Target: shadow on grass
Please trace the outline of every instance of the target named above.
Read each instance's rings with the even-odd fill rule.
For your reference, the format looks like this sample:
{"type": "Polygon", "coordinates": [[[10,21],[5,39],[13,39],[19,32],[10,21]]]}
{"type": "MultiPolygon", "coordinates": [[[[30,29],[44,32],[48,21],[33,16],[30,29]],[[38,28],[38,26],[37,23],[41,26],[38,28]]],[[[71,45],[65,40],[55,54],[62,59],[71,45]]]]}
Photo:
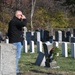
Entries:
{"type": "Polygon", "coordinates": [[[61,74],[55,74],[47,72],[35,70],[31,70],[32,72],[39,73],[43,75],[43,74],[50,75],[63,75],[61,74]]]}

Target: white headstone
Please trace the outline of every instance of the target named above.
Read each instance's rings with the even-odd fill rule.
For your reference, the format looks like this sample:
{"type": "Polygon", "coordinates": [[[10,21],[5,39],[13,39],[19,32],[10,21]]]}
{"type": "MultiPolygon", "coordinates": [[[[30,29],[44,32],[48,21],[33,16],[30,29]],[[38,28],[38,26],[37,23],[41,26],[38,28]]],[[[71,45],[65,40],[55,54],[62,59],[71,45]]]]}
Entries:
{"type": "Polygon", "coordinates": [[[58,31],[59,35],[59,40],[61,43],[62,39],[62,32],[60,31],[58,31]]]}
{"type": "Polygon", "coordinates": [[[53,48],[53,44],[48,41],[44,43],[43,42],[43,47],[45,55],[45,57],[48,57],[52,48],[53,48]]]}
{"type": "Polygon", "coordinates": [[[16,75],[16,47],[14,45],[10,44],[0,44],[0,75],[16,75]]]}
{"type": "Polygon", "coordinates": [[[72,43],[71,46],[71,57],[74,58],[75,58],[75,43],[72,43]]]}
{"type": "Polygon", "coordinates": [[[58,47],[59,49],[59,43],[55,41],[53,44],[54,47],[58,47]]]}
{"type": "Polygon", "coordinates": [[[27,47],[27,42],[28,41],[24,40],[23,45],[23,49],[24,53],[27,53],[28,52],[27,47]]]}
{"type": "Polygon", "coordinates": [[[26,35],[27,29],[26,27],[23,27],[23,35],[24,41],[26,39],[26,35]]]}
{"type": "Polygon", "coordinates": [[[30,52],[33,53],[34,53],[34,41],[31,41],[30,44],[30,52]]]}
{"type": "Polygon", "coordinates": [[[36,60],[35,64],[39,66],[45,66],[46,59],[44,54],[41,52],[39,52],[39,54],[36,60]]]}
{"type": "Polygon", "coordinates": [[[62,56],[67,57],[68,57],[68,53],[67,42],[63,42],[62,45],[62,56]]]}
{"type": "Polygon", "coordinates": [[[55,40],[61,42],[62,42],[62,31],[56,31],[55,34],[55,40]]]}
{"type": "Polygon", "coordinates": [[[42,52],[42,42],[41,41],[37,41],[37,52],[42,52]]]}
{"type": "Polygon", "coordinates": [[[41,41],[40,36],[40,32],[36,32],[37,34],[37,41],[41,41]]]}
{"type": "Polygon", "coordinates": [[[9,39],[7,37],[5,40],[6,45],[7,44],[9,43],[9,39]]]}

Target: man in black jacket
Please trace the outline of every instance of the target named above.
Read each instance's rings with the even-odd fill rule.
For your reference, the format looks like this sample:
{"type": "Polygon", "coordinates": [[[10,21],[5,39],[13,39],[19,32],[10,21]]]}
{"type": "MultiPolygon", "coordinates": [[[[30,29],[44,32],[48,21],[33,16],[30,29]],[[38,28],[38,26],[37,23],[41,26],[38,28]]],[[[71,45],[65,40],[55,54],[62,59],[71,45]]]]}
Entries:
{"type": "Polygon", "coordinates": [[[8,31],[9,43],[11,43],[17,47],[16,56],[16,73],[18,74],[19,73],[18,64],[19,60],[21,56],[22,44],[21,43],[23,40],[23,33],[22,29],[25,25],[26,27],[26,18],[23,14],[22,11],[18,10],[15,12],[15,15],[11,21],[9,22],[8,31]]]}

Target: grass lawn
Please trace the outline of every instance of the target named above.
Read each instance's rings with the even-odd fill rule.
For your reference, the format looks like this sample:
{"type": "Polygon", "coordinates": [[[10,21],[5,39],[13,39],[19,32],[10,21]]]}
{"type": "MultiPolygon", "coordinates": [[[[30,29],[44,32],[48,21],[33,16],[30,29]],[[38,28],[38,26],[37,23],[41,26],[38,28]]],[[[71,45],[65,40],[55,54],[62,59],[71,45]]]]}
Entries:
{"type": "Polygon", "coordinates": [[[75,59],[71,58],[70,56],[66,58],[64,57],[62,57],[61,53],[56,59],[58,66],[60,66],[60,68],[56,69],[55,69],[44,67],[39,66],[35,65],[36,57],[37,59],[38,53],[37,52],[32,54],[33,53],[28,52],[30,53],[23,53],[22,51],[22,54],[19,64],[20,71],[24,73],[24,75],[75,75],[75,59]]]}

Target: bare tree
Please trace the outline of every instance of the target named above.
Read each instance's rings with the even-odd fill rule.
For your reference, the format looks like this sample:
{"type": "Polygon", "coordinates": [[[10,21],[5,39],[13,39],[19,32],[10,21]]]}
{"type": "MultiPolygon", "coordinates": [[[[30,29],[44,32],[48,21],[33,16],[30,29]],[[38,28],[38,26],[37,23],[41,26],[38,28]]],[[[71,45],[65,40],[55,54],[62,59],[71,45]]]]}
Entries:
{"type": "Polygon", "coordinates": [[[32,4],[31,15],[31,29],[33,32],[33,23],[32,25],[33,21],[33,18],[34,10],[36,2],[36,0],[32,0],[32,4]]]}

